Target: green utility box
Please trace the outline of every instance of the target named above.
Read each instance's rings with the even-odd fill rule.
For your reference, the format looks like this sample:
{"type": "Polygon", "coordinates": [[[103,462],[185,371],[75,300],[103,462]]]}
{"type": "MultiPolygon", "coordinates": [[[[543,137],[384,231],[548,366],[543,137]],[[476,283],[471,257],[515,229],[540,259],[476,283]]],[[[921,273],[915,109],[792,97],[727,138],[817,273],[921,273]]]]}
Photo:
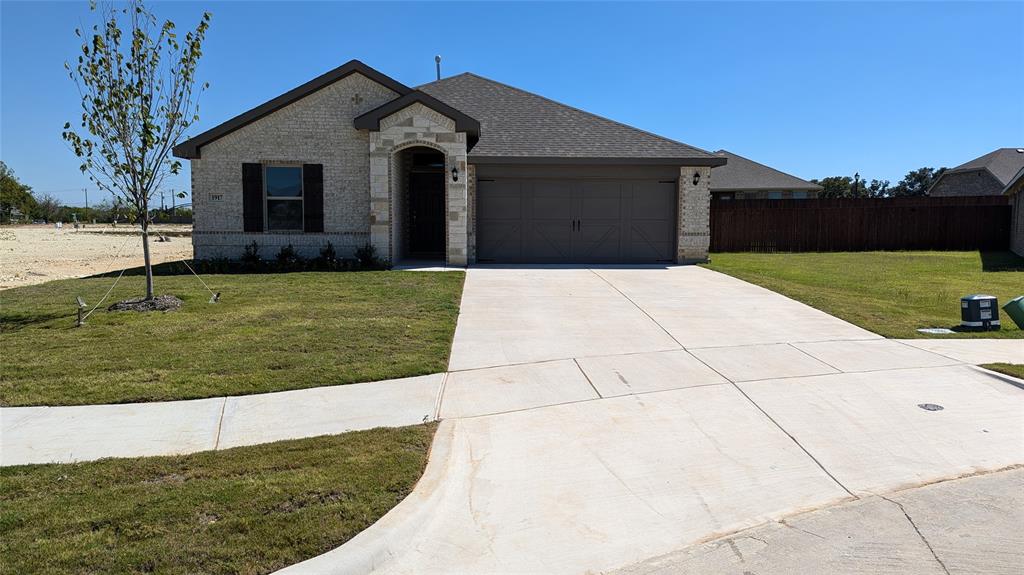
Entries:
{"type": "Polygon", "coordinates": [[[1011,300],[1006,304],[1002,308],[1005,312],[1014,322],[1020,329],[1024,330],[1024,294],[1011,300]]]}

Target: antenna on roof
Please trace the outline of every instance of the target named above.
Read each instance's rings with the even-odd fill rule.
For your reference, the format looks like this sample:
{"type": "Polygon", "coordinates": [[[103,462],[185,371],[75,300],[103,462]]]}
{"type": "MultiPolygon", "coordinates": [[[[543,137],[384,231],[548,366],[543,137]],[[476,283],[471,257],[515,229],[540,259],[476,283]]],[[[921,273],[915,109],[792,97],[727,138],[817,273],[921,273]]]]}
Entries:
{"type": "Polygon", "coordinates": [[[439,80],[441,79],[441,58],[440,54],[435,56],[436,72],[436,79],[439,80]]]}

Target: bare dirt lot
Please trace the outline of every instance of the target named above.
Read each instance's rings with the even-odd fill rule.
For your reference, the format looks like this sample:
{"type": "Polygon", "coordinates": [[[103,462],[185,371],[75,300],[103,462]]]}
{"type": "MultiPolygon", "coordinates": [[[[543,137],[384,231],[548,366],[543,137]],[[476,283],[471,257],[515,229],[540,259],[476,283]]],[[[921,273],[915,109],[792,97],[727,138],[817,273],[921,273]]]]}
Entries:
{"type": "MultiPolygon", "coordinates": [[[[114,229],[108,225],[99,224],[76,230],[66,224],[62,230],[56,230],[53,225],[0,226],[0,289],[36,284],[58,279],[86,276],[143,265],[141,237],[134,228],[123,224],[114,229]]],[[[151,228],[151,235],[164,231],[177,234],[164,243],[151,236],[150,246],[153,264],[192,258],[191,237],[177,235],[191,232],[191,225],[162,225],[151,228]]]]}

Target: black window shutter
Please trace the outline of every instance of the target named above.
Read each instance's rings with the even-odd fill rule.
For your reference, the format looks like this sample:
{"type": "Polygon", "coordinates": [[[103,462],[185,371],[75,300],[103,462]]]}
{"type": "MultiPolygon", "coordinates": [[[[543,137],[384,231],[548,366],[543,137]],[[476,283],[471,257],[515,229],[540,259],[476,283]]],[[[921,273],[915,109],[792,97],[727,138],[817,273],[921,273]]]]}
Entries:
{"type": "Polygon", "coordinates": [[[264,220],[263,189],[263,168],[261,163],[243,163],[243,208],[244,232],[262,232],[264,220]]]}
{"type": "Polygon", "coordinates": [[[303,164],[303,195],[304,217],[304,232],[324,232],[324,219],[323,168],[322,164],[303,164]]]}

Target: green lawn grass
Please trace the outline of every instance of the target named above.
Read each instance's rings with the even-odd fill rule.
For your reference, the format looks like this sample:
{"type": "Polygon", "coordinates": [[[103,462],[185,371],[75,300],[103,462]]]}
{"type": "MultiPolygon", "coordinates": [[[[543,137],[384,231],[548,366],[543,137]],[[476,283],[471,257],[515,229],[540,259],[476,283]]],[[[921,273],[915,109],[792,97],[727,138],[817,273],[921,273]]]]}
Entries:
{"type": "Polygon", "coordinates": [[[1024,365],[1018,364],[996,363],[994,364],[985,364],[981,366],[987,369],[1015,377],[1020,379],[1024,379],[1024,365]]]}
{"type": "Polygon", "coordinates": [[[365,529],[410,493],[424,469],[435,423],[396,429],[378,429],[181,456],[102,460],[97,462],[0,467],[0,573],[79,574],[83,573],[240,574],[267,573],[328,551],[365,529]]]}
{"type": "Polygon", "coordinates": [[[441,372],[446,369],[459,306],[464,274],[459,272],[326,272],[276,274],[203,276],[213,290],[222,292],[220,303],[208,304],[209,294],[194,276],[156,276],[157,294],[174,294],[184,300],[184,308],[169,313],[106,312],[106,304],[145,293],[143,276],[123,276],[107,302],[87,319],[85,327],[75,328],[75,297],[80,295],[92,306],[112,284],[112,278],[62,280],[0,292],[0,405],[68,405],[168,400],[247,394],[395,378],[441,372]]]}
{"type": "Polygon", "coordinates": [[[1001,305],[1024,292],[1024,260],[1008,252],[981,254],[977,252],[862,252],[858,253],[714,253],[707,267],[771,289],[886,337],[901,338],[940,337],[971,338],[1023,338],[1024,333],[1002,312],[1002,331],[966,332],[942,336],[930,336],[916,332],[918,328],[957,326],[960,320],[959,298],[967,294],[982,293],[997,296],[1001,305]]]}

